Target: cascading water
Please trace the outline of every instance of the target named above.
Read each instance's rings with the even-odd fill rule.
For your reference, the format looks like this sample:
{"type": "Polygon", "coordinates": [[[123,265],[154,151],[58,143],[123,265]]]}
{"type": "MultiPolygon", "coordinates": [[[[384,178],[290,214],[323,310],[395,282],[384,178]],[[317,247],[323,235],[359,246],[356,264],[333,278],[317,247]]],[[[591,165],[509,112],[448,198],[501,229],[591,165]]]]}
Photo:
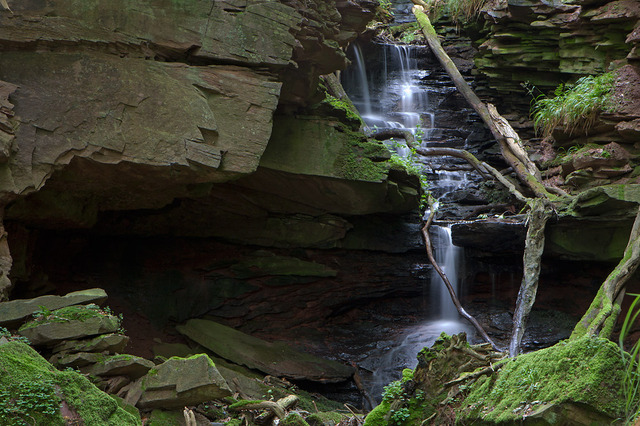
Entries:
{"type": "Polygon", "coordinates": [[[433,126],[433,119],[429,105],[428,87],[421,83],[421,79],[428,75],[428,71],[419,71],[417,67],[416,50],[413,46],[391,45],[375,45],[379,47],[374,54],[377,61],[381,62],[383,66],[373,72],[367,69],[366,60],[362,47],[353,43],[351,55],[354,59],[354,66],[343,73],[343,84],[355,105],[361,113],[366,124],[372,128],[391,128],[407,130],[414,132],[419,125],[427,132],[433,126]]]}
{"type": "MultiPolygon", "coordinates": [[[[360,46],[354,45],[352,54],[355,66],[343,72],[343,84],[358,109],[362,112],[365,123],[371,128],[398,128],[416,133],[419,128],[423,146],[428,146],[434,134],[434,107],[430,102],[429,93],[439,90],[425,83],[430,72],[418,69],[418,61],[415,47],[398,45],[370,45],[367,50],[381,66],[367,68],[367,57],[360,46]]],[[[399,378],[399,371],[403,368],[414,368],[417,363],[416,355],[423,347],[432,345],[442,332],[452,334],[464,331],[471,335],[472,331],[467,324],[460,321],[458,313],[440,276],[434,271],[430,279],[429,298],[431,302],[427,308],[426,321],[407,330],[391,347],[387,346],[380,353],[373,355],[378,357],[370,388],[373,398],[380,397],[383,386],[399,378]]],[[[457,293],[463,281],[463,250],[452,245],[450,228],[443,226],[432,226],[436,260],[445,272],[457,293]]],[[[435,198],[443,199],[468,184],[465,173],[431,170],[430,191],[435,198]]],[[[396,143],[390,146],[401,156],[406,157],[411,153],[406,146],[396,143]]]]}

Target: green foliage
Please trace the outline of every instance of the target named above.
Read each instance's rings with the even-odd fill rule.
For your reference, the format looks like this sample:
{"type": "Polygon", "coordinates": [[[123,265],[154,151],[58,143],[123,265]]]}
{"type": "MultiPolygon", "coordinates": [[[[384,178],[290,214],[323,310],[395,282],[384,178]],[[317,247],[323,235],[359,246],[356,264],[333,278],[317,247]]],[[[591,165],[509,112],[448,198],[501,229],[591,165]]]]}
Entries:
{"type": "MultiPolygon", "coordinates": [[[[91,318],[111,315],[109,308],[100,308],[98,305],[93,304],[79,305],[69,306],[52,311],[41,305],[33,314],[34,319],[22,325],[19,330],[31,328],[44,323],[59,322],[68,322],[76,320],[85,321],[91,318]]],[[[119,332],[124,335],[124,330],[120,326],[119,332]]],[[[120,325],[122,320],[122,315],[118,315],[120,325]]]]}
{"type": "Polygon", "coordinates": [[[390,411],[391,415],[390,419],[392,424],[398,425],[402,425],[403,424],[408,420],[411,415],[409,408],[405,407],[396,410],[392,410],[390,411]]]}
{"type": "Polygon", "coordinates": [[[436,17],[443,15],[447,15],[453,22],[458,23],[470,22],[479,19],[482,9],[489,0],[445,0],[436,2],[434,9],[434,13],[436,17]]]}
{"type": "Polygon", "coordinates": [[[627,424],[632,424],[636,418],[640,415],[640,364],[637,359],[640,354],[640,341],[636,341],[628,354],[624,349],[624,340],[629,336],[631,329],[640,314],[640,295],[636,294],[629,294],[635,297],[629,308],[621,329],[619,337],[619,343],[620,351],[624,368],[624,376],[622,381],[626,416],[625,420],[627,424]]]}
{"type": "Polygon", "coordinates": [[[380,7],[388,11],[389,11],[392,6],[392,1],[390,0],[378,0],[380,7]]]}
{"type": "Polygon", "coordinates": [[[5,337],[7,340],[12,341],[17,341],[30,345],[30,343],[29,339],[23,336],[16,335],[12,335],[10,331],[4,327],[0,327],[0,338],[5,337]]]}
{"type": "Polygon", "coordinates": [[[428,190],[429,186],[428,179],[422,171],[421,167],[413,161],[415,154],[415,150],[412,149],[410,155],[406,157],[402,157],[394,153],[390,157],[389,161],[392,166],[398,167],[404,169],[408,173],[417,176],[420,182],[421,190],[420,208],[424,209],[427,204],[429,194],[428,190]]]}
{"type": "Polygon", "coordinates": [[[400,39],[403,43],[408,44],[412,43],[414,41],[418,38],[420,34],[419,30],[415,30],[411,31],[404,32],[400,39]]]}
{"type": "Polygon", "coordinates": [[[586,131],[593,125],[599,112],[613,110],[610,97],[615,77],[611,72],[597,76],[588,76],[580,78],[575,84],[559,84],[554,93],[554,97],[538,96],[533,103],[532,112],[535,128],[544,136],[549,136],[556,127],[563,126],[565,132],[570,134],[580,127],[586,131]]]}
{"type": "Polygon", "coordinates": [[[403,394],[402,381],[394,381],[389,384],[383,388],[383,402],[391,402],[396,399],[400,398],[403,394]]]}

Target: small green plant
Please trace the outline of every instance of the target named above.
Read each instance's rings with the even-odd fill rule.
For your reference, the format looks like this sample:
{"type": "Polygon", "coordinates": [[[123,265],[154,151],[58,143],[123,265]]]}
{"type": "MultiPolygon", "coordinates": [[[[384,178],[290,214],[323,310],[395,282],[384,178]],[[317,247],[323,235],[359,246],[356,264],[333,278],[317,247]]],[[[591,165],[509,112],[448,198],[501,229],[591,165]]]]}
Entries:
{"type": "Polygon", "coordinates": [[[397,425],[402,425],[410,416],[410,412],[408,408],[407,407],[403,407],[396,410],[391,410],[391,423],[397,425]]]}
{"type": "Polygon", "coordinates": [[[549,136],[556,127],[562,126],[565,132],[570,134],[579,128],[586,131],[592,126],[600,111],[609,111],[613,109],[610,99],[615,77],[612,72],[596,76],[588,76],[580,78],[575,84],[560,84],[556,89],[553,97],[547,97],[543,95],[538,96],[533,103],[532,112],[535,128],[544,136],[549,136]]]}
{"type": "Polygon", "coordinates": [[[0,424],[8,426],[17,426],[41,424],[50,424],[57,423],[56,418],[58,414],[61,400],[56,395],[55,386],[52,380],[45,380],[40,375],[36,381],[26,381],[19,383],[13,388],[0,390],[0,424]]]}
{"type": "Polygon", "coordinates": [[[395,399],[401,397],[403,393],[402,382],[399,380],[390,383],[383,388],[383,392],[382,396],[383,398],[383,402],[391,402],[395,399]]]}
{"type": "Polygon", "coordinates": [[[23,336],[16,335],[12,335],[10,331],[4,327],[0,327],[0,338],[4,337],[5,338],[10,341],[17,341],[30,345],[30,343],[29,339],[23,336]]]}
{"type": "Polygon", "coordinates": [[[624,351],[624,341],[629,335],[632,327],[640,314],[640,294],[628,294],[635,297],[629,308],[621,329],[619,337],[619,343],[620,351],[625,369],[623,383],[623,392],[625,399],[626,424],[632,424],[636,418],[640,417],[640,364],[637,359],[640,354],[640,341],[636,341],[631,348],[630,352],[624,351]]]}
{"type": "Polygon", "coordinates": [[[388,11],[391,9],[392,5],[392,1],[390,0],[378,0],[380,7],[388,11]]]}
{"type": "Polygon", "coordinates": [[[416,40],[420,33],[416,30],[412,31],[404,32],[400,39],[402,43],[409,44],[416,40]]]}
{"type": "Polygon", "coordinates": [[[43,317],[45,318],[51,315],[52,311],[45,306],[43,305],[39,305],[37,310],[32,313],[32,316],[35,318],[43,317]]]}

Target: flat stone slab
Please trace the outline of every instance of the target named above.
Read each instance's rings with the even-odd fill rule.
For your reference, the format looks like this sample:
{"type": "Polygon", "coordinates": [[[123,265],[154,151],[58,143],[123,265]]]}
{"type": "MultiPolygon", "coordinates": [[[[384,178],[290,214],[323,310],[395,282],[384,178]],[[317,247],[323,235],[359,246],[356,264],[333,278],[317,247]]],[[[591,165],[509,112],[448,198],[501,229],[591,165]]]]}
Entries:
{"type": "Polygon", "coordinates": [[[78,368],[83,367],[97,363],[104,359],[104,355],[96,353],[80,352],[81,353],[67,354],[57,354],[51,357],[50,362],[55,365],[59,368],[78,368]]]}
{"type": "Polygon", "coordinates": [[[88,367],[81,368],[81,372],[92,374],[98,376],[126,376],[133,379],[137,379],[145,375],[151,369],[156,366],[153,362],[147,359],[127,354],[118,355],[103,357],[100,361],[88,367]]]}
{"type": "Polygon", "coordinates": [[[324,359],[296,350],[285,344],[276,342],[271,343],[246,334],[229,327],[211,321],[199,319],[192,319],[181,325],[176,327],[178,331],[223,358],[237,364],[261,371],[274,376],[300,380],[307,380],[328,383],[334,383],[348,380],[353,374],[353,368],[334,361],[324,359]]]}
{"type": "Polygon", "coordinates": [[[160,408],[166,409],[179,408],[189,405],[196,405],[203,402],[224,397],[231,395],[231,390],[211,359],[205,354],[200,354],[187,358],[180,358],[176,357],[169,359],[152,370],[141,380],[140,387],[144,390],[137,404],[139,408],[145,409],[160,408]]]}
{"type": "Polygon", "coordinates": [[[120,323],[117,317],[109,315],[103,316],[96,316],[81,320],[70,320],[62,322],[48,322],[31,324],[27,322],[28,327],[23,327],[17,332],[27,338],[34,345],[52,346],[65,340],[72,339],[78,339],[101,334],[114,333],[119,327],[120,323]]]}
{"type": "Polygon", "coordinates": [[[129,337],[121,334],[104,334],[92,338],[79,340],[67,340],[57,345],[52,348],[52,353],[66,352],[66,353],[89,352],[106,352],[110,354],[118,353],[122,353],[124,349],[129,341],[129,337]]]}
{"type": "Polygon", "coordinates": [[[101,306],[107,299],[107,294],[103,289],[97,288],[93,288],[69,293],[63,296],[53,295],[46,295],[31,299],[18,299],[0,303],[0,325],[9,328],[13,328],[19,326],[32,316],[33,313],[43,306],[52,311],[61,308],[69,306],[93,303],[101,306]]]}

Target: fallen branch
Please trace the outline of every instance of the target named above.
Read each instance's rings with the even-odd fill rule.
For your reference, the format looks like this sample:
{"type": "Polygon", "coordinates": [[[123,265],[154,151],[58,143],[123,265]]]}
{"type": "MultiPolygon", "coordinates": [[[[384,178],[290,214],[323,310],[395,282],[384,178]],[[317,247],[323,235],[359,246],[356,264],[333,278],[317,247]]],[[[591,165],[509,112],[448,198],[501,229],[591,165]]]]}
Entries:
{"type": "Polygon", "coordinates": [[[495,107],[485,105],[468,85],[451,59],[441,46],[437,34],[425,12],[425,5],[428,10],[428,5],[420,0],[412,0],[415,5],[412,10],[431,50],[450,77],[458,90],[486,124],[501,147],[502,156],[514,170],[522,182],[528,186],[536,196],[548,200],[557,199],[555,195],[548,192],[540,180],[540,173],[535,165],[529,158],[521,144],[518,135],[504,118],[499,115],[495,107]]]}
{"type": "Polygon", "coordinates": [[[459,314],[469,321],[476,329],[486,342],[490,343],[495,350],[500,351],[500,350],[475,318],[466,312],[462,306],[447,276],[437,263],[433,255],[429,233],[429,229],[433,220],[436,211],[432,208],[429,216],[425,224],[422,229],[422,234],[424,238],[427,255],[431,263],[443,281],[459,314]]]}
{"type": "Polygon", "coordinates": [[[428,156],[439,155],[449,155],[464,159],[470,164],[484,177],[489,175],[494,177],[498,181],[507,188],[507,190],[519,200],[524,203],[527,203],[530,199],[526,197],[517,189],[515,185],[511,182],[495,168],[477,159],[477,158],[467,151],[450,148],[419,148],[415,151],[422,155],[428,156]]]}
{"type": "Polygon", "coordinates": [[[368,403],[371,410],[377,405],[369,393],[364,386],[361,379],[358,366],[355,362],[351,362],[351,364],[354,369],[354,374],[353,376],[355,385],[368,403]]]}
{"type": "Polygon", "coordinates": [[[475,379],[483,375],[495,373],[498,370],[505,364],[507,360],[505,359],[483,369],[461,376],[455,379],[448,382],[444,383],[443,387],[449,387],[465,382],[469,380],[475,379]]]}

